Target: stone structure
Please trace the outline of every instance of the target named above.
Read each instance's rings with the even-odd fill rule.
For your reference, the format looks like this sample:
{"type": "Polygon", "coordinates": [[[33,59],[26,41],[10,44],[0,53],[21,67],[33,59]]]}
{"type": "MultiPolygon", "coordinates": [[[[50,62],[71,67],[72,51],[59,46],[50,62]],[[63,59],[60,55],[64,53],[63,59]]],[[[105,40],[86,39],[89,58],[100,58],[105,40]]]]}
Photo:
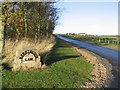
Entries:
{"type": "Polygon", "coordinates": [[[37,69],[41,68],[41,64],[40,57],[37,52],[36,52],[32,50],[27,50],[23,51],[16,51],[16,55],[13,67],[13,71],[27,70],[36,69],[37,69]]]}

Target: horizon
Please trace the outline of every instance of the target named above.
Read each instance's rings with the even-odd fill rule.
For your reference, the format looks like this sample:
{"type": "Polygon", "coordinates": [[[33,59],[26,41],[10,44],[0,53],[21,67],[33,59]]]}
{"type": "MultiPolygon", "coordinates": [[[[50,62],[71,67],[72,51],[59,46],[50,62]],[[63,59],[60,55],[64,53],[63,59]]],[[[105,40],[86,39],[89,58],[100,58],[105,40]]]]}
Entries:
{"type": "MultiPolygon", "coordinates": [[[[96,36],[118,36],[119,38],[120,35],[111,35],[113,34],[109,35],[100,34],[102,35],[100,35],[94,34],[95,37],[96,36]]],[[[68,34],[75,34],[76,35],[81,33],[59,33],[61,34],[57,33],[53,35],[57,35],[68,34]]],[[[87,33],[85,33],[85,35],[94,35],[87,33]]]]}

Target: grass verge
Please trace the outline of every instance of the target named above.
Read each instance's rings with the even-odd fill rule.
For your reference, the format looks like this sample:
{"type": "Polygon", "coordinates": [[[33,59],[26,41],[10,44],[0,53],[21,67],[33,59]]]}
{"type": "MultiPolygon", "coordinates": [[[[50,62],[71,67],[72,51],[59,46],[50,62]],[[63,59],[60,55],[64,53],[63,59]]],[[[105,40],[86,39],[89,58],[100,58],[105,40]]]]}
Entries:
{"type": "Polygon", "coordinates": [[[90,79],[92,78],[91,76],[91,72],[93,68],[92,64],[88,63],[86,59],[79,55],[79,53],[77,52],[65,42],[61,40],[57,39],[57,42],[52,52],[48,61],[47,60],[47,64],[49,64],[48,68],[43,70],[25,71],[17,72],[13,72],[6,70],[3,69],[2,73],[4,74],[2,76],[3,88],[78,88],[90,79]]]}

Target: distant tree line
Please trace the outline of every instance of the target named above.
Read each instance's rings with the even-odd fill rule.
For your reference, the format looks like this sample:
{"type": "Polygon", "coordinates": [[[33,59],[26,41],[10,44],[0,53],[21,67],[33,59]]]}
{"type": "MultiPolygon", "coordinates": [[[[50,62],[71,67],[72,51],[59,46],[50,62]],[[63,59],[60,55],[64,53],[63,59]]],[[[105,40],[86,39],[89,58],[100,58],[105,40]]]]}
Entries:
{"type": "Polygon", "coordinates": [[[59,18],[58,13],[58,9],[54,7],[55,2],[6,2],[2,3],[2,23],[4,27],[4,39],[17,39],[19,40],[21,38],[32,38],[38,40],[39,40],[45,37],[48,37],[53,34],[53,31],[57,23],[57,19],[59,18]]]}

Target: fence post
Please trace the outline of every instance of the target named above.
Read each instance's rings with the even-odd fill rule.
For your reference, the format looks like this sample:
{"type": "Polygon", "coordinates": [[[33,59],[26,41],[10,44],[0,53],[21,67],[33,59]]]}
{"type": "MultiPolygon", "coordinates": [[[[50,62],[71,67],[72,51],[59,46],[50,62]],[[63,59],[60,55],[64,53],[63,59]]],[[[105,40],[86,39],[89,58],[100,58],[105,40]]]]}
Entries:
{"type": "Polygon", "coordinates": [[[110,42],[108,38],[108,40],[108,45],[110,42]]]}

